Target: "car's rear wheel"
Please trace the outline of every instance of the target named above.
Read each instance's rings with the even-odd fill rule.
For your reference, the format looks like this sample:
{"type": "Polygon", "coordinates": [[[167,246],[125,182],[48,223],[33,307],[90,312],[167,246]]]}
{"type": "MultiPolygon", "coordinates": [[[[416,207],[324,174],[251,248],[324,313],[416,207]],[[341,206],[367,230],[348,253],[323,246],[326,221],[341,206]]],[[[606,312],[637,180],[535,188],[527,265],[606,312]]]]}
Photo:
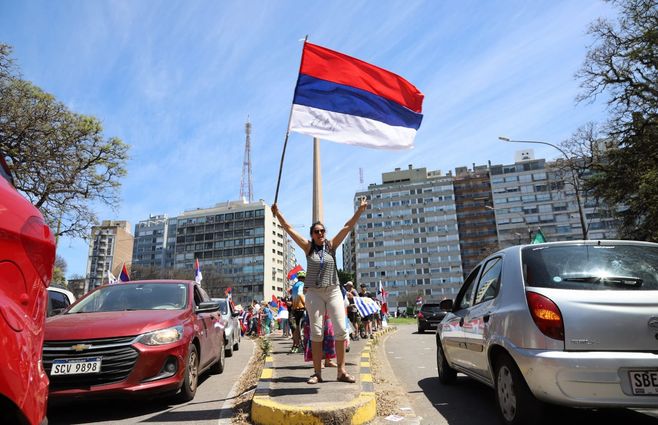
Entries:
{"type": "Polygon", "coordinates": [[[239,349],[240,337],[240,331],[238,328],[237,333],[237,337],[235,342],[233,346],[233,350],[236,351],[240,350],[239,349]]]}
{"type": "Polygon", "coordinates": [[[540,418],[543,406],[541,402],[534,397],[520,371],[513,360],[507,355],[502,354],[497,357],[495,365],[495,382],[496,398],[498,410],[503,423],[508,425],[527,424],[536,423],[540,418]]]}
{"type": "Polygon", "coordinates": [[[186,367],[183,384],[177,397],[179,401],[186,402],[192,400],[195,396],[198,383],[199,361],[198,353],[195,345],[191,344],[188,350],[187,362],[186,367]]]}
{"type": "Polygon", "coordinates": [[[233,352],[234,348],[232,343],[231,345],[228,341],[225,341],[225,347],[224,349],[226,358],[227,357],[231,357],[233,356],[233,352]]]}
{"type": "Polygon", "coordinates": [[[444,384],[451,384],[456,381],[457,371],[451,367],[448,363],[443,349],[439,338],[437,336],[437,351],[436,355],[438,376],[441,383],[444,384]]]}
{"type": "Polygon", "coordinates": [[[210,372],[213,374],[219,374],[223,373],[225,366],[225,355],[226,349],[225,351],[224,346],[221,346],[219,352],[219,357],[217,361],[211,366],[210,372]]]}

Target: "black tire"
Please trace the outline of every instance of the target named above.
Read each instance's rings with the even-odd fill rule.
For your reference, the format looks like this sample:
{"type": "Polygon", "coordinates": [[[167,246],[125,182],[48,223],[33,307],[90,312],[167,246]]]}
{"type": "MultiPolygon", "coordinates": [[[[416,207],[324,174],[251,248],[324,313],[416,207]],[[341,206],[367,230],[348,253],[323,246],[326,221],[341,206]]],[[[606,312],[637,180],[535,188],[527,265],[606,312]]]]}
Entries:
{"type": "Polygon", "coordinates": [[[238,329],[238,334],[236,342],[233,345],[233,351],[237,351],[239,350],[240,338],[240,332],[238,329]]]}
{"type": "Polygon", "coordinates": [[[177,396],[178,401],[185,402],[191,401],[195,396],[198,384],[199,366],[199,359],[197,350],[195,344],[190,344],[188,351],[185,373],[183,383],[177,396]]]}
{"type": "Polygon", "coordinates": [[[437,335],[437,351],[436,355],[437,365],[437,369],[439,380],[443,385],[449,385],[455,383],[457,375],[457,371],[451,367],[446,360],[445,353],[442,347],[440,340],[437,335]]]}
{"type": "Polygon", "coordinates": [[[534,397],[520,371],[512,358],[504,354],[500,354],[495,361],[495,391],[497,407],[502,423],[509,425],[530,424],[539,422],[543,408],[543,404],[534,397]]]}
{"type": "Polygon", "coordinates": [[[210,371],[211,374],[222,374],[225,368],[225,363],[226,351],[224,347],[225,346],[221,346],[219,352],[219,357],[215,363],[211,366],[210,371]]]}
{"type": "Polygon", "coordinates": [[[234,349],[232,344],[230,344],[226,341],[225,340],[224,347],[225,357],[232,357],[234,349]]]}

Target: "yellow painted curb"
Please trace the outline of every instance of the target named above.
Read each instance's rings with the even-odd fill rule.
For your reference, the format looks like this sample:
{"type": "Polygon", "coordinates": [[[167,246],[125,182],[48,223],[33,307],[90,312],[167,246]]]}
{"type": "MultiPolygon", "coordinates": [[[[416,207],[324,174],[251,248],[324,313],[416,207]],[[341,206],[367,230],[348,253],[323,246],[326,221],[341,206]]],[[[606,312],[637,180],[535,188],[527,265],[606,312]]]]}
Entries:
{"type": "Polygon", "coordinates": [[[322,417],[335,412],[351,413],[351,425],[358,425],[364,424],[375,418],[376,414],[376,401],[374,392],[362,392],[357,398],[349,402],[332,405],[309,407],[298,407],[279,403],[274,401],[268,396],[255,396],[252,401],[251,414],[251,418],[256,425],[323,425],[322,417]]]}
{"type": "Polygon", "coordinates": [[[262,373],[260,379],[267,379],[272,378],[273,374],[273,370],[269,368],[264,368],[262,371],[262,373]]]}

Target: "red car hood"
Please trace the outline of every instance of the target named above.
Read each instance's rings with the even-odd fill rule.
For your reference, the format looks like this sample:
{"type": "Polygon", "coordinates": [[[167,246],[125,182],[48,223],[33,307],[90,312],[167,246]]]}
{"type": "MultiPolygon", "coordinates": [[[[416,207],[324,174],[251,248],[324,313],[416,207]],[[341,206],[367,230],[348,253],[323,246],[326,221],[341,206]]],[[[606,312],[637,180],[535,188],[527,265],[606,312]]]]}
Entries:
{"type": "Polygon", "coordinates": [[[133,336],[152,331],[182,324],[188,314],[188,310],[151,310],[147,311],[126,311],[66,314],[51,317],[45,322],[45,341],[108,338],[126,336],[133,336]]]}

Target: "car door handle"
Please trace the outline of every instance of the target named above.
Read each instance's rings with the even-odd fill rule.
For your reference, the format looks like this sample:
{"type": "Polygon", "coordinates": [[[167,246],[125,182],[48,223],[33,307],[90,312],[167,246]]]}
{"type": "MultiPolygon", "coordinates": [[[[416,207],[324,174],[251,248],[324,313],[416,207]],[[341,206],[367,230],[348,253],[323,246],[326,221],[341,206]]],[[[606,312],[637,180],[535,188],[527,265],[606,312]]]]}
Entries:
{"type": "Polygon", "coordinates": [[[483,317],[483,319],[484,323],[488,323],[488,322],[490,318],[490,314],[485,314],[483,317]]]}

